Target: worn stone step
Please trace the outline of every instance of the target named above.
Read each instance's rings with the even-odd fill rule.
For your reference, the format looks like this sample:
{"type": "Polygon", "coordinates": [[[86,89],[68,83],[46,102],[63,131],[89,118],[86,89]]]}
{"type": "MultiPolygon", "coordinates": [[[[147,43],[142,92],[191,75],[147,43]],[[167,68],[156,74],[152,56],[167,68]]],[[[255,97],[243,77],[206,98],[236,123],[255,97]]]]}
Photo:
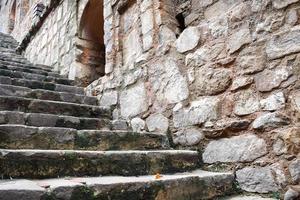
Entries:
{"type": "Polygon", "coordinates": [[[37,89],[31,89],[26,87],[10,85],[2,84],[0,84],[0,95],[5,96],[13,96],[29,98],[45,100],[58,101],[74,103],[92,105],[96,106],[97,104],[98,106],[98,101],[96,97],[92,97],[83,95],[76,94],[65,92],[60,92],[47,90],[37,89]]]}
{"type": "Polygon", "coordinates": [[[100,118],[92,118],[78,117],[59,115],[50,114],[34,113],[28,113],[13,111],[0,111],[0,124],[9,124],[20,125],[35,126],[54,127],[69,128],[73,128],[79,130],[93,130],[108,129],[112,129],[112,124],[110,120],[106,118],[98,119],[100,118]]]}
{"type": "Polygon", "coordinates": [[[84,95],[84,89],[83,87],[69,86],[70,85],[57,84],[48,82],[36,81],[32,80],[15,78],[11,78],[7,76],[0,76],[0,84],[12,85],[26,87],[33,89],[40,89],[54,91],[62,92],[66,92],[71,93],[84,95]]]}
{"type": "Polygon", "coordinates": [[[18,42],[15,40],[10,38],[4,37],[0,37],[0,42],[1,40],[0,45],[0,47],[12,49],[16,49],[18,46],[18,42]]]}
{"type": "Polygon", "coordinates": [[[59,84],[70,85],[74,84],[74,81],[67,79],[63,78],[59,78],[55,77],[42,75],[33,73],[22,72],[18,71],[10,70],[0,69],[0,76],[7,76],[11,78],[16,78],[33,80],[46,82],[50,82],[59,84]]]}
{"type": "Polygon", "coordinates": [[[200,161],[200,157],[197,151],[177,150],[143,151],[92,151],[58,150],[18,150],[0,149],[0,176],[7,178],[50,178],[70,176],[100,176],[113,175],[130,176],[147,175],[159,173],[170,173],[181,172],[190,170],[194,170],[199,167],[200,161]]]}
{"type": "Polygon", "coordinates": [[[10,124],[8,125],[0,125],[0,148],[11,149],[67,149],[72,150],[76,149],[85,150],[96,150],[100,151],[117,150],[137,150],[164,149],[169,148],[168,140],[165,134],[151,133],[135,133],[131,131],[122,131],[100,130],[79,130],[68,128],[42,127],[38,127],[10,124]]]}
{"type": "Polygon", "coordinates": [[[35,64],[35,66],[37,66],[39,68],[51,70],[54,68],[52,67],[47,65],[39,64],[35,64]]]}
{"type": "Polygon", "coordinates": [[[29,68],[42,70],[48,72],[54,71],[53,70],[53,68],[49,66],[37,64],[33,64],[27,60],[27,59],[22,56],[17,54],[14,52],[7,52],[3,53],[0,49],[0,61],[1,65],[6,65],[13,66],[24,67],[29,68]]]}
{"type": "Polygon", "coordinates": [[[27,60],[23,58],[25,60],[20,61],[20,60],[15,59],[15,57],[11,58],[6,57],[4,58],[0,54],[0,65],[5,66],[13,66],[26,68],[31,69],[37,69],[42,70],[46,72],[52,72],[52,69],[48,68],[45,68],[39,67],[36,65],[30,64],[27,60]]]}
{"type": "Polygon", "coordinates": [[[46,76],[50,76],[58,78],[62,78],[62,76],[55,72],[50,72],[44,71],[40,69],[30,69],[22,67],[16,66],[10,66],[0,65],[0,69],[15,71],[30,73],[43,75],[46,76]]]}
{"type": "Polygon", "coordinates": [[[147,176],[130,177],[118,176],[100,177],[78,178],[66,178],[42,180],[4,180],[0,181],[0,200],[10,200],[21,199],[40,200],[44,199],[63,200],[79,199],[84,200],[96,199],[107,200],[214,200],[219,196],[232,193],[234,176],[232,173],[213,173],[200,170],[187,173],[181,173],[170,175],[163,174],[161,178],[157,179],[153,175],[147,176]]]}
{"type": "Polygon", "coordinates": [[[240,195],[238,196],[234,196],[228,197],[218,198],[218,200],[277,200],[274,198],[267,198],[257,195],[240,195]]]}
{"type": "Polygon", "coordinates": [[[0,40],[1,42],[10,43],[16,45],[18,45],[18,42],[13,38],[12,37],[0,36],[0,40]]]}
{"type": "Polygon", "coordinates": [[[0,32],[0,40],[10,40],[8,41],[16,42],[17,43],[15,39],[10,35],[6,34],[0,32]]]}
{"type": "Polygon", "coordinates": [[[15,49],[19,46],[15,44],[10,42],[2,42],[1,40],[0,47],[12,49],[15,49]]]}
{"type": "Polygon", "coordinates": [[[0,60],[5,61],[16,63],[25,64],[30,64],[30,62],[25,58],[19,54],[14,50],[15,51],[1,51],[0,54],[0,60]]]}
{"type": "Polygon", "coordinates": [[[3,54],[8,53],[13,54],[15,54],[20,55],[18,54],[17,54],[15,49],[10,49],[2,47],[0,47],[0,56],[3,54]]]}
{"type": "Polygon", "coordinates": [[[17,97],[4,96],[0,96],[0,111],[17,111],[29,113],[39,113],[50,114],[65,115],[78,117],[101,118],[101,117],[106,118],[111,118],[111,112],[109,108],[82,104],[69,103],[65,102],[51,101],[34,99],[17,97]]]}

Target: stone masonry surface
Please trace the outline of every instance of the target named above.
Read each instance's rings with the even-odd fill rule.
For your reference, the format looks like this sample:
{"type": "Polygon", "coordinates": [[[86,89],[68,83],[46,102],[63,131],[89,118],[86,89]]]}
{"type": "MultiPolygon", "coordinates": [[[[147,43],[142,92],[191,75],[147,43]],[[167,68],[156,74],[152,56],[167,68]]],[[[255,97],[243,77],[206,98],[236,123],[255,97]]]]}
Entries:
{"type": "MultiPolygon", "coordinates": [[[[47,16],[21,55],[12,55],[11,49],[19,45],[10,41],[0,43],[6,46],[5,55],[1,55],[0,82],[6,86],[1,86],[0,107],[4,112],[0,112],[0,120],[6,126],[0,127],[4,140],[0,142],[0,147],[6,149],[37,149],[41,146],[37,141],[41,140],[48,144],[48,148],[54,150],[64,149],[91,150],[143,150],[160,149],[197,150],[201,153],[202,169],[219,172],[233,171],[236,178],[236,185],[243,191],[263,194],[267,197],[291,200],[300,198],[300,173],[299,169],[300,149],[300,0],[103,0],[103,38],[105,46],[105,64],[104,75],[90,83],[86,88],[74,87],[82,77],[88,76],[87,70],[82,67],[78,68],[78,53],[82,50],[79,44],[82,19],[88,6],[94,0],[64,0],[47,16]],[[51,123],[51,137],[46,134],[49,130],[35,126],[40,123],[38,118],[45,119],[51,123]],[[104,129],[118,132],[116,137],[98,131],[104,129]],[[15,138],[18,132],[15,127],[10,127],[6,124],[17,124],[22,142],[15,138]],[[51,66],[47,70],[34,67],[31,63],[51,66]],[[139,132],[138,139],[127,130],[139,132]],[[65,105],[64,109],[54,109],[59,105],[65,105]],[[14,59],[7,59],[8,54],[14,59]],[[40,74],[32,76],[32,72],[40,74]],[[64,77],[75,79],[71,81],[64,77]]],[[[51,178],[58,173],[70,174],[83,173],[80,169],[84,164],[77,159],[71,170],[63,172],[46,170],[32,175],[51,178]]],[[[6,5],[1,2],[0,19],[2,30],[7,32],[13,0],[6,5]]],[[[169,162],[163,162],[161,157],[155,157],[158,168],[167,171],[171,168],[178,172],[182,172],[177,165],[177,157],[168,157],[169,162]]],[[[23,39],[21,32],[27,31],[20,22],[20,15],[17,10],[14,29],[11,33],[20,43],[23,39]]],[[[148,172],[155,167],[143,153],[130,158],[133,163],[143,162],[150,163],[148,168],[140,168],[148,172]]],[[[9,155],[17,155],[27,160],[27,152],[10,152],[0,157],[6,165],[10,166],[13,160],[9,155]]],[[[195,163],[186,162],[181,156],[182,169],[192,169],[195,163]]],[[[157,195],[158,189],[150,195],[158,196],[162,199],[173,199],[168,192],[162,192],[164,196],[157,195]]],[[[28,169],[28,177],[34,166],[24,162],[28,169]]],[[[42,1],[47,11],[52,1],[42,1]]],[[[232,199],[253,199],[246,196],[227,198],[232,199]]],[[[94,169],[92,164],[88,164],[94,174],[102,169],[94,169]]],[[[196,179],[190,189],[199,187],[196,179]]],[[[22,177],[18,170],[6,174],[12,173],[22,177]]],[[[83,160],[90,155],[80,154],[83,160]]],[[[157,188],[155,184],[148,183],[150,187],[157,188]]],[[[50,152],[38,152],[45,156],[50,152]]],[[[104,158],[97,154],[99,162],[104,158]]],[[[37,160],[34,153],[30,159],[37,160]]],[[[115,190],[109,188],[103,192],[115,190]]],[[[145,187],[138,187],[141,191],[145,187]]]]}

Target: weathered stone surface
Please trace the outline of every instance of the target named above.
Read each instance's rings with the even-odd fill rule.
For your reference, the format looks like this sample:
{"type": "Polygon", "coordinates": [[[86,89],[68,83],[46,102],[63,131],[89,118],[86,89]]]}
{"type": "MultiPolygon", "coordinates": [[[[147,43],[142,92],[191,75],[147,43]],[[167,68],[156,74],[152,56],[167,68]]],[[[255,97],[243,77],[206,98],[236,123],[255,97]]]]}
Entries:
{"type": "Polygon", "coordinates": [[[288,125],[290,122],[289,118],[286,116],[282,114],[278,113],[265,113],[267,114],[263,114],[256,118],[253,123],[252,126],[254,129],[267,129],[280,127],[284,125],[288,125]]]}
{"type": "Polygon", "coordinates": [[[246,26],[238,30],[233,32],[233,33],[230,37],[227,44],[229,52],[229,53],[233,53],[240,49],[243,45],[248,44],[252,41],[249,28],[246,26]]]}
{"type": "Polygon", "coordinates": [[[274,142],[273,147],[273,151],[274,151],[276,155],[281,155],[285,153],[287,153],[287,149],[284,142],[281,138],[279,138],[274,142]]]}
{"type": "Polygon", "coordinates": [[[291,175],[293,182],[298,183],[300,182],[300,159],[298,159],[296,160],[291,163],[290,163],[289,167],[289,171],[291,175]]]}
{"type": "Polygon", "coordinates": [[[298,20],[298,13],[296,9],[292,9],[294,10],[290,10],[287,14],[286,19],[286,23],[292,26],[296,25],[298,20]]]}
{"type": "Polygon", "coordinates": [[[249,4],[244,2],[242,3],[241,3],[237,5],[232,7],[230,10],[228,16],[229,14],[229,21],[233,22],[237,22],[240,21],[251,14],[251,9],[249,4]]]}
{"type": "MultiPolygon", "coordinates": [[[[273,38],[269,41],[268,41],[266,49],[267,54],[270,59],[276,59],[290,54],[299,52],[300,50],[300,30],[299,28],[295,28],[290,31],[273,36],[273,38]]],[[[278,0],[279,3],[279,1],[281,2],[282,1],[278,0]]]]}
{"type": "Polygon", "coordinates": [[[207,45],[202,46],[199,48],[194,52],[187,55],[185,60],[185,64],[189,67],[196,67],[194,68],[200,67],[207,63],[215,61],[225,49],[225,45],[224,41],[219,41],[221,42],[216,41],[215,43],[207,45]]]}
{"type": "Polygon", "coordinates": [[[202,132],[195,128],[190,128],[186,129],[183,129],[175,133],[174,132],[173,139],[174,144],[185,146],[191,146],[199,144],[200,141],[204,138],[204,134],[202,132]]]}
{"type": "Polygon", "coordinates": [[[145,125],[146,127],[145,121],[140,118],[133,118],[131,121],[131,127],[134,132],[140,132],[145,130],[145,125]]]}
{"type": "Polygon", "coordinates": [[[0,110],[6,110],[23,112],[34,113],[39,113],[59,115],[73,116],[76,117],[78,116],[83,117],[87,117],[91,118],[100,117],[107,118],[111,116],[111,111],[106,107],[93,106],[81,104],[77,104],[64,102],[49,101],[25,98],[21,98],[8,96],[0,96],[0,110]]]}
{"type": "Polygon", "coordinates": [[[214,3],[214,4],[208,7],[208,9],[205,9],[205,11],[204,16],[207,21],[213,21],[217,19],[215,18],[225,18],[225,16],[227,13],[228,12],[223,12],[228,10],[236,4],[237,4],[243,1],[240,0],[232,1],[225,0],[221,0],[214,3]]]}
{"type": "Polygon", "coordinates": [[[201,124],[207,121],[217,119],[219,115],[220,99],[217,97],[202,97],[200,100],[191,102],[191,105],[187,108],[180,108],[177,110],[175,109],[173,114],[173,118],[174,126],[177,127],[182,127],[194,125],[201,124]]]}
{"type": "Polygon", "coordinates": [[[249,126],[251,122],[250,120],[244,119],[238,119],[224,118],[220,120],[219,120],[216,122],[214,127],[217,129],[221,129],[225,131],[226,132],[234,132],[244,130],[246,130],[249,126]]]}
{"type": "Polygon", "coordinates": [[[103,93],[102,97],[100,98],[99,105],[102,106],[109,106],[116,105],[118,101],[118,93],[115,91],[111,91],[113,92],[107,92],[103,93]]]}
{"type": "Polygon", "coordinates": [[[195,73],[195,77],[197,77],[195,80],[193,85],[195,88],[194,92],[196,96],[214,95],[218,94],[224,91],[230,86],[231,82],[232,71],[228,69],[222,68],[216,68],[216,69],[209,67],[202,67],[198,69],[197,69],[195,73]]]}
{"type": "Polygon", "coordinates": [[[243,49],[237,58],[237,62],[238,72],[241,74],[252,74],[261,71],[265,68],[266,62],[266,56],[264,50],[259,44],[258,46],[254,45],[250,46],[250,47],[243,49]]]}
{"type": "Polygon", "coordinates": [[[266,166],[268,167],[255,167],[257,168],[251,167],[247,167],[236,172],[236,177],[239,184],[242,189],[249,192],[254,192],[263,193],[274,192],[278,191],[279,188],[274,179],[273,172],[271,168],[272,167],[266,166]]]}
{"type": "Polygon", "coordinates": [[[142,46],[140,42],[139,41],[139,34],[138,30],[134,29],[123,39],[123,47],[124,53],[123,51],[124,59],[125,60],[123,60],[126,65],[129,65],[135,61],[142,53],[142,46]]]}
{"type": "Polygon", "coordinates": [[[177,40],[175,44],[177,49],[180,53],[184,53],[195,48],[198,44],[200,40],[200,32],[198,27],[189,27],[183,31],[177,40]]]}
{"type": "Polygon", "coordinates": [[[227,13],[223,12],[221,13],[223,14],[219,15],[215,13],[211,16],[209,17],[213,17],[213,19],[208,25],[208,27],[213,37],[213,38],[226,37],[228,36],[229,28],[228,21],[226,16],[223,16],[227,13]],[[222,15],[223,17],[220,16],[222,15]]]}
{"type": "Polygon", "coordinates": [[[249,195],[245,196],[237,196],[223,199],[226,200],[276,200],[273,198],[266,198],[256,195],[252,196],[248,196],[249,195]]]}
{"type": "Polygon", "coordinates": [[[0,198],[4,200],[20,199],[25,200],[36,200],[41,199],[45,192],[45,189],[41,187],[36,183],[28,180],[18,180],[14,181],[1,181],[0,184],[0,193],[1,197],[0,198]]]}
{"type": "Polygon", "coordinates": [[[284,194],[284,200],[295,200],[299,199],[300,195],[300,194],[299,192],[294,190],[291,188],[287,189],[289,190],[284,194]]]}
{"type": "Polygon", "coordinates": [[[293,107],[294,107],[294,109],[300,113],[300,93],[299,91],[291,95],[291,99],[293,107]]]}
{"type": "Polygon", "coordinates": [[[281,83],[289,78],[292,74],[292,68],[288,66],[280,66],[273,69],[271,70],[267,69],[260,73],[255,76],[255,83],[257,90],[261,91],[262,92],[266,92],[270,91],[275,88],[279,87],[281,83]]]}
{"type": "Polygon", "coordinates": [[[257,95],[254,91],[250,90],[245,90],[247,91],[242,91],[237,94],[237,100],[234,107],[234,113],[239,116],[248,115],[253,113],[259,110],[260,106],[259,99],[257,95]]]}
{"type": "Polygon", "coordinates": [[[160,199],[167,200],[172,200],[176,199],[184,200],[188,197],[195,199],[201,197],[210,199],[214,199],[226,193],[232,193],[234,176],[232,173],[220,173],[206,172],[201,170],[198,170],[186,173],[179,173],[171,175],[162,174],[163,178],[159,180],[154,180],[153,175],[141,176],[132,176],[126,177],[122,176],[102,177],[63,178],[59,178],[47,180],[16,180],[0,181],[0,196],[7,200],[19,199],[30,200],[38,200],[43,194],[43,198],[65,199],[75,198],[86,199],[129,199],[139,199],[156,200],[160,199]],[[25,191],[29,195],[24,195],[25,191]]]}
{"type": "Polygon", "coordinates": [[[152,88],[153,91],[157,93],[157,98],[159,102],[170,104],[179,102],[187,99],[189,95],[188,83],[185,76],[180,72],[179,67],[174,58],[165,58],[163,61],[161,60],[154,64],[150,66],[149,73],[150,73],[149,77],[152,88]]]}
{"type": "Polygon", "coordinates": [[[1,163],[0,168],[2,177],[29,178],[52,178],[60,176],[87,176],[112,175],[131,176],[146,175],[160,173],[167,173],[182,172],[190,170],[195,170],[200,162],[198,152],[194,151],[174,151],[170,150],[152,151],[110,151],[106,152],[100,151],[91,151],[43,150],[1,150],[0,157],[1,163]]]}
{"type": "Polygon", "coordinates": [[[118,126],[118,130],[111,131],[107,130],[77,130],[69,128],[41,127],[35,127],[16,125],[0,125],[0,148],[13,149],[69,149],[97,150],[107,151],[110,150],[124,150],[163,149],[169,147],[168,144],[166,135],[153,133],[134,133],[131,131],[127,131],[127,124],[124,132],[118,126]]]}
{"type": "Polygon", "coordinates": [[[126,121],[127,120],[113,120],[112,123],[112,129],[115,130],[126,130],[128,129],[128,125],[126,121]]]}
{"type": "Polygon", "coordinates": [[[274,111],[283,108],[285,105],[285,97],[282,91],[277,93],[273,94],[268,97],[267,98],[260,101],[261,107],[264,110],[270,111],[274,111]]]}
{"type": "Polygon", "coordinates": [[[204,0],[200,2],[193,0],[192,3],[192,7],[195,9],[199,8],[202,9],[200,8],[204,9],[203,8],[208,6],[212,4],[213,2],[213,0],[204,0]]]}
{"type": "Polygon", "coordinates": [[[154,24],[153,21],[153,11],[150,9],[149,8],[146,12],[141,15],[142,28],[142,32],[144,35],[153,29],[154,24]]]}
{"type": "Polygon", "coordinates": [[[295,3],[299,1],[300,0],[273,0],[272,2],[274,7],[277,9],[280,9],[285,7],[293,3],[295,3]]]}
{"type": "Polygon", "coordinates": [[[210,142],[206,148],[203,154],[203,160],[205,163],[228,162],[250,162],[266,154],[267,152],[267,147],[265,141],[252,134],[245,134],[247,135],[236,136],[229,138],[222,139],[210,142]]]}
{"type": "Polygon", "coordinates": [[[285,153],[287,153],[291,155],[296,156],[299,154],[300,150],[300,130],[299,126],[293,126],[295,127],[291,127],[280,129],[279,132],[279,137],[284,143],[284,149],[286,150],[285,153]]]}
{"type": "Polygon", "coordinates": [[[275,181],[280,188],[287,186],[287,182],[288,178],[287,178],[285,170],[285,166],[284,162],[275,162],[277,163],[273,163],[270,167],[273,172],[273,176],[275,181]]]}
{"type": "Polygon", "coordinates": [[[121,92],[120,99],[120,103],[121,113],[122,117],[126,118],[133,117],[141,113],[146,111],[148,108],[148,101],[146,91],[146,89],[143,83],[139,83],[128,89],[121,92]]]}
{"type": "Polygon", "coordinates": [[[253,0],[251,5],[251,9],[253,12],[257,12],[265,10],[265,9],[270,2],[272,0],[253,0]]]}
{"type": "Polygon", "coordinates": [[[232,91],[235,91],[239,89],[247,86],[253,83],[254,79],[251,77],[237,77],[233,82],[231,88],[232,91]]]}
{"type": "Polygon", "coordinates": [[[146,123],[149,131],[151,132],[155,131],[165,133],[168,131],[169,125],[168,118],[166,118],[163,114],[157,113],[159,114],[153,114],[149,116],[146,120],[146,123]]]}
{"type": "Polygon", "coordinates": [[[167,47],[165,46],[173,44],[176,41],[177,37],[176,39],[176,34],[169,28],[165,26],[161,26],[160,28],[159,35],[159,43],[161,47],[167,47]]]}

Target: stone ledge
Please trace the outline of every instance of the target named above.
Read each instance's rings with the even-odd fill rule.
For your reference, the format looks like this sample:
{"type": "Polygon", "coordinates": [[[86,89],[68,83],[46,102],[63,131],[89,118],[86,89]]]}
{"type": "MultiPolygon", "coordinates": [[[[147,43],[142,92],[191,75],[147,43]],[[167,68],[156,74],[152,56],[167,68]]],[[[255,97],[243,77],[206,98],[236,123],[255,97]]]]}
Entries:
{"type": "Polygon", "coordinates": [[[158,199],[171,200],[200,199],[214,199],[218,196],[222,196],[233,192],[233,181],[234,177],[232,173],[213,173],[200,170],[198,170],[188,173],[180,173],[172,175],[163,175],[157,180],[154,175],[152,176],[126,177],[121,176],[103,177],[79,178],[73,178],[42,180],[33,181],[33,180],[0,181],[0,199],[10,200],[18,198],[34,200],[43,199],[41,198],[48,194],[53,199],[73,199],[75,194],[80,199],[80,197],[88,199],[135,199],[140,200],[144,199],[151,200],[158,199]]]}

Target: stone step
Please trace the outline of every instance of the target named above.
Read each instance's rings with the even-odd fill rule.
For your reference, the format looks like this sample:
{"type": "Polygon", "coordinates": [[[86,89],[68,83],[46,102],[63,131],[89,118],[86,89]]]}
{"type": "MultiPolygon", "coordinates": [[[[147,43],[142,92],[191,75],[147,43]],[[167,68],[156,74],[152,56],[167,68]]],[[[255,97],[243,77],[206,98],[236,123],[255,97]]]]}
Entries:
{"type": "Polygon", "coordinates": [[[5,48],[11,49],[15,49],[19,46],[9,43],[0,43],[0,47],[5,48]]]}
{"type": "Polygon", "coordinates": [[[181,173],[170,175],[163,175],[158,179],[153,176],[126,177],[122,176],[97,177],[81,178],[65,178],[42,180],[4,180],[0,181],[0,200],[13,200],[17,199],[28,200],[56,199],[65,200],[76,199],[85,200],[97,199],[106,200],[201,200],[214,200],[219,196],[232,193],[234,176],[232,173],[213,173],[199,170],[188,173],[181,173]]]}
{"type": "Polygon", "coordinates": [[[26,58],[19,54],[14,50],[7,51],[2,51],[1,46],[0,49],[0,62],[3,62],[4,64],[17,65],[25,65],[28,69],[28,67],[32,67],[38,69],[48,71],[53,71],[53,67],[45,65],[39,64],[34,64],[27,60],[26,58]]]}
{"type": "Polygon", "coordinates": [[[41,113],[48,114],[65,115],[78,117],[101,118],[111,118],[111,111],[109,108],[82,104],[69,103],[65,102],[51,101],[34,99],[17,97],[0,96],[0,111],[16,111],[30,113],[41,113]]]}
{"type": "Polygon", "coordinates": [[[0,84],[12,85],[25,87],[33,89],[41,89],[45,90],[62,92],[66,92],[70,93],[83,95],[84,93],[84,88],[82,87],[70,86],[68,85],[58,84],[47,82],[36,81],[32,80],[15,78],[11,78],[7,76],[0,76],[0,84]]]}
{"type": "Polygon", "coordinates": [[[29,61],[20,55],[15,52],[4,51],[6,52],[1,51],[0,54],[0,62],[3,62],[3,64],[8,64],[15,65],[13,64],[24,65],[30,65],[29,61]]]}
{"type": "Polygon", "coordinates": [[[15,39],[10,35],[6,34],[0,32],[0,40],[10,40],[8,41],[16,42],[17,43],[15,39]]]}
{"type": "Polygon", "coordinates": [[[11,53],[19,55],[20,54],[17,54],[15,49],[10,49],[2,47],[0,47],[0,57],[2,54],[9,53],[13,54],[11,53]]]}
{"type": "Polygon", "coordinates": [[[266,198],[256,195],[238,195],[240,196],[236,196],[226,197],[220,198],[217,200],[277,200],[274,198],[266,198]]]}
{"type": "Polygon", "coordinates": [[[49,70],[53,70],[53,67],[47,65],[39,64],[35,64],[35,66],[38,66],[36,67],[49,70]]]}
{"type": "Polygon", "coordinates": [[[0,36],[0,41],[3,42],[15,44],[15,45],[19,43],[12,37],[2,36],[0,36]]]}
{"type": "Polygon", "coordinates": [[[37,89],[31,89],[26,87],[10,85],[2,84],[0,84],[0,95],[5,96],[15,96],[20,97],[37,99],[44,100],[58,101],[74,103],[92,105],[96,106],[97,104],[98,106],[98,101],[96,97],[92,97],[83,95],[76,94],[64,92],[60,92],[47,90],[37,89]]]}
{"type": "Polygon", "coordinates": [[[0,176],[7,178],[51,178],[71,176],[77,177],[80,176],[102,176],[111,175],[132,176],[147,175],[161,173],[172,173],[188,171],[197,169],[200,164],[200,156],[197,151],[177,150],[143,151],[96,151],[62,150],[18,150],[0,149],[0,176]]]}
{"type": "Polygon", "coordinates": [[[19,46],[18,45],[10,42],[6,42],[2,41],[1,40],[0,47],[11,49],[15,49],[19,46]]]}
{"type": "Polygon", "coordinates": [[[14,41],[6,40],[1,40],[0,38],[1,43],[0,41],[0,47],[5,48],[12,49],[16,49],[18,47],[18,43],[14,41]]]}
{"type": "Polygon", "coordinates": [[[0,69],[0,76],[7,76],[11,78],[16,78],[33,80],[45,82],[49,82],[54,83],[66,85],[73,85],[74,83],[74,81],[67,79],[63,78],[59,78],[51,76],[47,76],[38,74],[23,72],[10,70],[0,69]]]}
{"type": "Polygon", "coordinates": [[[95,150],[99,151],[118,150],[137,150],[164,149],[169,148],[168,140],[165,134],[151,133],[135,133],[131,131],[122,131],[100,130],[79,130],[68,128],[42,127],[36,127],[10,124],[8,125],[0,125],[0,148],[11,149],[64,149],[75,150],[73,149],[84,150],[95,150]]]}
{"type": "Polygon", "coordinates": [[[54,127],[69,128],[73,128],[79,130],[93,130],[108,129],[112,129],[112,124],[110,120],[105,118],[103,119],[94,118],[76,117],[60,115],[47,114],[37,113],[28,113],[13,111],[0,111],[0,124],[9,124],[20,125],[35,126],[54,127]]]}
{"type": "Polygon", "coordinates": [[[9,66],[1,65],[0,64],[0,69],[16,71],[29,73],[38,74],[46,76],[50,76],[58,78],[62,78],[62,76],[55,72],[50,72],[44,71],[40,69],[31,69],[17,66],[13,66],[7,65],[9,66]]]}
{"type": "Polygon", "coordinates": [[[19,64],[24,64],[29,65],[31,64],[26,58],[19,54],[15,51],[1,51],[0,54],[0,60],[19,64]]]}
{"type": "Polygon", "coordinates": [[[4,58],[0,56],[0,65],[3,66],[10,66],[21,67],[29,69],[37,69],[42,70],[46,72],[52,72],[52,69],[50,68],[46,68],[38,67],[38,65],[34,65],[29,63],[27,60],[21,61],[13,60],[10,58],[4,58]]]}

